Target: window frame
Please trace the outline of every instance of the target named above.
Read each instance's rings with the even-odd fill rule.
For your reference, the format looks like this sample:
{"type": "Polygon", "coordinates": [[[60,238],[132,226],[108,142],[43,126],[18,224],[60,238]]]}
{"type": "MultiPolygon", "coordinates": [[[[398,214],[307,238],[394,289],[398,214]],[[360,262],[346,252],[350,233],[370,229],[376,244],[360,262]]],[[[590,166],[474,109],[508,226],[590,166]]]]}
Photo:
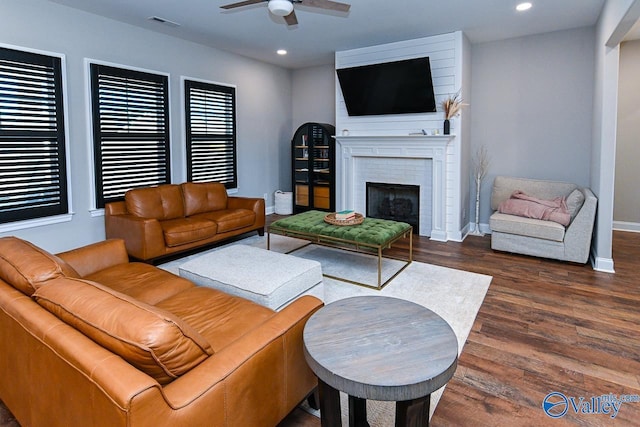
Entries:
{"type": "Polygon", "coordinates": [[[59,212],[30,215],[24,215],[22,219],[18,217],[0,223],[0,233],[10,232],[30,228],[63,223],[71,221],[73,216],[72,179],[70,154],[69,121],[66,58],[64,54],[55,52],[29,48],[0,42],[0,48],[16,51],[25,55],[36,55],[50,58],[57,62],[58,73],[56,80],[59,91],[58,95],[56,112],[62,114],[62,118],[57,118],[58,123],[57,127],[58,139],[62,139],[61,147],[58,158],[58,165],[60,169],[60,179],[59,183],[60,195],[59,212]]]}
{"type": "MultiPolygon", "coordinates": [[[[194,88],[230,94],[232,98],[232,132],[230,136],[232,144],[232,169],[230,172],[233,178],[231,182],[223,182],[228,192],[232,192],[238,188],[238,146],[237,142],[238,138],[237,91],[237,86],[230,84],[187,77],[183,75],[182,80],[183,109],[184,113],[183,118],[185,144],[183,146],[185,150],[185,165],[186,181],[193,181],[193,175],[194,171],[192,158],[193,154],[192,147],[193,138],[190,123],[191,116],[190,103],[190,89],[194,88]]],[[[217,135],[216,138],[223,139],[222,135],[217,135]]],[[[208,180],[198,181],[199,182],[205,182],[208,180]]]]}
{"type": "MultiPolygon", "coordinates": [[[[170,74],[163,72],[85,58],[87,84],[88,88],[87,100],[89,107],[87,113],[90,125],[88,130],[92,157],[90,162],[93,178],[93,192],[92,199],[95,207],[92,211],[92,216],[99,216],[104,214],[104,206],[108,203],[113,201],[124,200],[124,193],[119,197],[104,198],[103,187],[101,144],[99,124],[99,118],[95,108],[99,106],[98,87],[94,87],[94,68],[99,68],[113,70],[132,77],[142,77],[146,76],[162,80],[164,89],[164,145],[164,152],[165,156],[163,180],[152,185],[159,185],[171,182],[172,165],[171,134],[171,99],[170,74]]],[[[137,186],[142,187],[147,185],[137,186]]]]}

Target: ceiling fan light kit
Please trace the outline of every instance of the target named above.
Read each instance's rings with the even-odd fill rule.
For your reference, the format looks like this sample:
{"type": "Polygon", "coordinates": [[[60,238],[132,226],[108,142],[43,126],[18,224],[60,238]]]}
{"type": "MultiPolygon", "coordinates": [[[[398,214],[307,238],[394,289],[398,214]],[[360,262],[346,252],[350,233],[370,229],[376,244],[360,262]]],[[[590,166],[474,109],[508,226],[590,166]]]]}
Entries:
{"type": "Polygon", "coordinates": [[[288,0],[270,0],[268,3],[268,8],[271,13],[277,16],[281,16],[283,17],[289,15],[293,10],[293,3],[288,0]]]}
{"type": "Polygon", "coordinates": [[[268,10],[274,15],[284,17],[286,24],[290,26],[299,24],[294,10],[294,3],[314,8],[337,11],[337,12],[348,13],[350,9],[350,4],[337,2],[332,0],[243,0],[238,2],[221,6],[220,7],[226,10],[244,7],[260,3],[267,3],[268,10]]]}

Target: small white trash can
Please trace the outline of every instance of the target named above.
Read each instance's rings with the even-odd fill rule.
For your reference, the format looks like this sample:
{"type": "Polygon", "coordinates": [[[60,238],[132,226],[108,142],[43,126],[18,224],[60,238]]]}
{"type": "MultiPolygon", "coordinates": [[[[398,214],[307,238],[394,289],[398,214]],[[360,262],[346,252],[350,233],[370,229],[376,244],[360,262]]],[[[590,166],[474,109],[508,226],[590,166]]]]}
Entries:
{"type": "Polygon", "coordinates": [[[275,193],[275,213],[281,215],[289,215],[293,213],[293,192],[285,192],[278,190],[275,193]]]}

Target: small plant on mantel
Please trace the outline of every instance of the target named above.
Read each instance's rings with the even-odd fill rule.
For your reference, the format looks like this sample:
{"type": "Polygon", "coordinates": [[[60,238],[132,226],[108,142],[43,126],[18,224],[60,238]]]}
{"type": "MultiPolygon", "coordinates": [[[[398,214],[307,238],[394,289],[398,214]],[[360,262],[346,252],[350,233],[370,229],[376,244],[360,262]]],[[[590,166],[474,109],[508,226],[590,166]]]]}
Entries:
{"type": "Polygon", "coordinates": [[[446,99],[441,102],[442,109],[443,109],[445,114],[444,127],[444,134],[449,136],[450,132],[450,119],[455,116],[459,115],[460,111],[463,106],[467,105],[462,102],[460,91],[458,91],[455,95],[447,97],[446,99]]]}
{"type": "Polygon", "coordinates": [[[455,95],[447,97],[446,99],[441,102],[441,106],[445,114],[445,120],[449,120],[454,117],[460,114],[461,107],[468,105],[463,103],[460,91],[458,91],[455,95]]]}

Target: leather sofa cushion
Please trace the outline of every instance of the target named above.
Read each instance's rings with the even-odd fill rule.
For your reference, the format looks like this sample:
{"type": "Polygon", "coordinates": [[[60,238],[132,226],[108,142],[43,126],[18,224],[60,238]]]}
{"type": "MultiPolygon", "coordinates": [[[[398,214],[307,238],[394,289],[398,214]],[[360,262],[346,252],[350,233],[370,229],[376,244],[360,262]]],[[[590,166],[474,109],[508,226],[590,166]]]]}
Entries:
{"type": "Polygon", "coordinates": [[[213,221],[202,218],[180,218],[176,219],[163,221],[160,223],[163,230],[166,245],[170,247],[178,246],[184,244],[206,239],[215,236],[218,230],[218,225],[213,221]]]}
{"type": "Polygon", "coordinates": [[[214,221],[217,225],[217,232],[222,233],[252,226],[256,220],[256,215],[254,211],[246,209],[228,209],[220,211],[212,211],[194,216],[193,218],[205,218],[214,221]]]}
{"type": "Polygon", "coordinates": [[[78,273],[68,264],[58,257],[24,240],[12,236],[0,238],[0,277],[5,281],[25,294],[31,296],[42,282],[62,276],[79,277],[78,273]]]}
{"type": "Polygon", "coordinates": [[[198,332],[173,314],[134,299],[96,283],[80,279],[59,278],[48,281],[46,285],[41,287],[34,293],[34,297],[40,305],[99,344],[118,355],[137,368],[146,373],[164,385],[195,367],[213,353],[210,345],[198,332]]]}
{"type": "Polygon", "coordinates": [[[185,215],[189,216],[201,213],[226,209],[227,207],[227,194],[226,189],[223,184],[211,182],[205,183],[193,183],[190,182],[181,184],[183,193],[185,209],[185,215]]]}
{"type": "Polygon", "coordinates": [[[257,327],[276,314],[275,311],[246,299],[222,292],[216,289],[200,286],[196,286],[185,291],[168,298],[159,303],[157,307],[172,313],[187,322],[205,338],[216,352],[221,350],[233,342],[257,327]],[[198,309],[194,309],[197,305],[198,309]]]}
{"type": "Polygon", "coordinates": [[[160,220],[165,220],[179,218],[184,216],[182,192],[180,186],[175,184],[167,184],[158,186],[134,189],[130,190],[125,193],[125,202],[127,211],[135,216],[143,218],[152,218],[160,220]]]}
{"type": "Polygon", "coordinates": [[[185,290],[195,286],[192,282],[164,270],[145,263],[133,262],[113,266],[83,277],[84,279],[97,282],[114,290],[125,294],[139,301],[155,306],[158,302],[185,290]]]}

